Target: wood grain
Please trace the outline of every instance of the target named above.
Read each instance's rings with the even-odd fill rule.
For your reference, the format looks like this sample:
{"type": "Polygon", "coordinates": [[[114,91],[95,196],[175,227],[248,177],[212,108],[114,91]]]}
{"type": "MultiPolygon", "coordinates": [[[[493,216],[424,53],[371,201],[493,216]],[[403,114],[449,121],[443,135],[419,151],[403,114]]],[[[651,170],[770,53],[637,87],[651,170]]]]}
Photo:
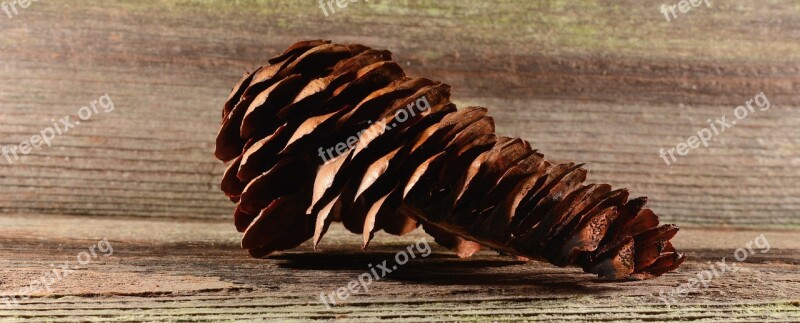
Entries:
{"type": "Polygon", "coordinates": [[[264,63],[264,59],[298,39],[319,38],[358,42],[391,50],[412,74],[432,77],[453,84],[456,103],[490,106],[501,133],[528,139],[551,159],[589,162],[590,179],[630,187],[635,195],[647,195],[663,219],[685,225],[800,225],[797,114],[800,47],[798,40],[798,6],[789,1],[732,2],[695,10],[670,23],[658,11],[658,5],[629,1],[594,1],[577,4],[564,1],[443,2],[415,1],[356,3],[326,18],[316,5],[300,1],[103,1],[37,2],[13,19],[0,20],[0,79],[0,129],[2,145],[18,144],[68,114],[75,118],[78,109],[106,92],[114,99],[115,111],[101,114],[54,140],[53,147],[38,150],[12,164],[0,159],[0,212],[115,216],[226,218],[232,209],[217,189],[224,166],[211,157],[220,106],[240,73],[264,63]],[[763,90],[776,107],[754,115],[721,136],[706,149],[697,149],[668,167],[658,156],[659,149],[673,147],[706,126],[706,119],[727,114],[763,90]]]}
{"type": "Polygon", "coordinates": [[[114,255],[89,264],[55,287],[11,309],[0,306],[0,321],[228,321],[245,320],[530,321],[800,321],[798,234],[800,227],[800,95],[800,4],[789,0],[731,0],[695,9],[668,23],[658,10],[663,2],[631,0],[451,1],[413,0],[356,2],[326,18],[315,1],[251,0],[74,0],[34,2],[12,19],[0,15],[0,146],[16,145],[68,115],[108,92],[116,110],[98,114],[53,142],[13,163],[0,159],[0,295],[13,294],[32,279],[107,236],[115,248],[114,255]],[[679,271],[656,280],[610,284],[574,270],[521,262],[486,251],[464,261],[435,246],[431,257],[414,261],[373,285],[370,293],[352,296],[345,304],[327,310],[317,295],[344,286],[372,264],[387,259],[424,234],[420,230],[402,238],[379,233],[369,253],[358,252],[360,239],[334,226],[317,253],[307,246],[264,260],[250,259],[238,246],[239,237],[230,221],[232,206],[218,189],[224,167],[212,157],[222,102],[239,76],[297,40],[319,38],[389,49],[409,73],[451,83],[456,104],[488,106],[501,134],[527,139],[550,159],[588,162],[589,180],[629,187],[634,195],[646,195],[663,222],[673,222],[684,228],[674,242],[689,258],[679,271]],[[711,262],[727,257],[762,233],[773,247],[741,264],[745,270],[719,279],[668,309],[656,296],[688,281],[711,262]],[[711,143],[668,166],[658,157],[659,149],[673,147],[707,125],[706,120],[732,114],[733,109],[763,91],[774,105],[767,111],[754,113],[711,143]]]}
{"type": "Polygon", "coordinates": [[[355,294],[329,309],[320,301],[319,294],[333,292],[387,259],[390,267],[396,253],[426,236],[419,231],[403,238],[379,233],[367,254],[360,251],[360,238],[335,224],[316,253],[309,245],[266,259],[252,259],[238,248],[238,236],[227,223],[203,220],[116,219],[74,216],[28,215],[0,217],[0,260],[5,265],[0,277],[0,295],[19,295],[18,290],[65,260],[76,266],[75,256],[106,237],[114,249],[109,257],[99,257],[54,284],[51,292],[41,292],[13,307],[0,306],[0,321],[176,321],[286,320],[295,321],[325,320],[358,321],[504,321],[508,320],[553,321],[583,320],[594,321],[633,320],[643,321],[694,320],[735,322],[800,320],[800,273],[796,230],[762,230],[687,229],[677,236],[676,247],[688,253],[689,260],[677,271],[654,280],[611,283],[593,278],[576,268],[559,268],[540,262],[522,262],[484,251],[469,259],[461,259],[430,242],[433,251],[428,257],[418,257],[368,285],[369,293],[355,294]],[[661,291],[667,293],[709,267],[708,262],[719,262],[723,257],[740,268],[738,272],[724,273],[690,295],[676,298],[677,302],[668,308],[658,297],[661,291]],[[755,254],[737,263],[732,254],[763,233],[771,248],[754,248],[755,254]]]}

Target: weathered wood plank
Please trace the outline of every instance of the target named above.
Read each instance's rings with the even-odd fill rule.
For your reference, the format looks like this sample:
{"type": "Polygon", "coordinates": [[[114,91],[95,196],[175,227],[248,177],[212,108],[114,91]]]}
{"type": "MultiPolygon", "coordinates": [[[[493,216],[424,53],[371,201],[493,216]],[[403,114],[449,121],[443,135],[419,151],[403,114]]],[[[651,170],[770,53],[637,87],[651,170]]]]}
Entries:
{"type": "Polygon", "coordinates": [[[799,255],[800,171],[800,109],[800,5],[787,0],[713,2],[713,8],[700,7],[668,24],[658,10],[662,3],[635,1],[437,1],[421,0],[357,2],[326,19],[314,1],[107,1],[37,1],[12,20],[0,17],[0,145],[15,145],[108,92],[116,110],[99,114],[54,141],[53,147],[36,151],[11,165],[0,156],[0,295],[17,293],[21,287],[107,236],[114,248],[113,256],[98,258],[16,308],[0,308],[0,321],[30,321],[319,320],[451,321],[456,320],[600,321],[633,320],[800,321],[799,255]],[[490,106],[500,133],[525,138],[553,160],[589,161],[590,179],[630,187],[634,194],[647,195],[661,219],[685,226],[674,242],[690,259],[678,271],[656,280],[610,284],[569,268],[520,262],[485,251],[465,261],[434,245],[431,256],[414,260],[330,310],[319,301],[319,292],[330,293],[424,235],[421,231],[402,238],[379,234],[368,253],[358,252],[360,239],[335,226],[316,253],[307,245],[267,260],[250,259],[238,246],[239,237],[228,220],[233,206],[217,191],[224,166],[211,157],[221,104],[234,80],[295,40],[324,37],[390,49],[411,74],[431,77],[453,84],[456,104],[490,106]],[[752,115],[703,149],[696,149],[667,168],[657,153],[683,140],[763,90],[774,107],[752,115]],[[724,257],[730,262],[735,252],[762,233],[770,240],[770,252],[749,257],[739,272],[721,276],[668,309],[658,298],[658,291],[671,291],[724,257]]]}
{"type": "Polygon", "coordinates": [[[35,151],[12,165],[0,157],[0,212],[191,218],[228,218],[232,207],[216,189],[224,167],[211,156],[222,101],[241,72],[264,63],[263,59],[299,39],[320,38],[358,42],[392,50],[410,73],[439,79],[454,85],[455,101],[461,105],[478,104],[491,107],[501,134],[524,137],[552,159],[589,162],[590,179],[630,187],[634,194],[647,195],[663,219],[685,225],[800,225],[800,174],[798,148],[800,69],[800,9],[793,1],[728,1],[697,9],[668,23],[657,9],[662,4],[637,1],[405,1],[354,3],[327,19],[313,1],[80,1],[35,3],[12,19],[0,18],[0,145],[17,144],[63,117],[107,92],[114,99],[115,111],[102,113],[55,140],[52,148],[35,151]],[[762,90],[776,107],[755,114],[718,138],[708,149],[697,149],[668,168],[658,156],[658,149],[673,147],[707,125],[705,120],[727,114],[762,90]]]}
{"type": "Polygon", "coordinates": [[[52,292],[42,292],[14,307],[0,306],[0,321],[56,320],[61,321],[217,321],[266,319],[275,320],[385,320],[389,321],[516,320],[542,321],[563,320],[644,320],[789,321],[800,320],[800,279],[797,232],[790,230],[752,230],[685,229],[675,238],[676,247],[688,253],[689,259],[678,271],[654,280],[616,283],[604,282],[573,268],[558,268],[539,262],[525,263],[484,251],[469,259],[460,259],[431,242],[432,252],[428,257],[418,257],[368,285],[369,293],[355,294],[329,310],[319,299],[319,293],[331,293],[369,270],[369,265],[392,259],[396,253],[425,236],[419,232],[400,238],[379,233],[367,254],[359,251],[360,237],[346,232],[335,224],[316,253],[307,246],[263,260],[251,259],[238,246],[238,236],[227,222],[199,220],[180,221],[147,219],[38,215],[0,216],[0,261],[5,267],[0,273],[0,296],[18,293],[19,289],[68,259],[75,265],[75,256],[106,237],[114,250],[108,258],[100,256],[52,285],[52,292]],[[725,257],[741,269],[713,278],[708,285],[666,307],[658,297],[659,290],[668,292],[725,257]],[[769,242],[770,250],[754,247],[755,254],[743,262],[733,261],[733,253],[763,233],[769,242]]]}

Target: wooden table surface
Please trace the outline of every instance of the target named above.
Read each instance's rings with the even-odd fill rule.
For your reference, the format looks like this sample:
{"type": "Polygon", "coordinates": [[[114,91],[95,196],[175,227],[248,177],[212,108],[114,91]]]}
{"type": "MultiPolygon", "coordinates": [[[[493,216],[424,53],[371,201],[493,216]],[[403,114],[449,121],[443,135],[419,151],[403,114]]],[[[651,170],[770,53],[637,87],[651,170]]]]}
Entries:
{"type": "Polygon", "coordinates": [[[789,0],[712,0],[668,22],[658,8],[671,2],[628,0],[548,1],[513,0],[497,1],[356,1],[327,18],[313,0],[107,0],[42,0],[21,8],[10,18],[0,10],[0,146],[16,145],[107,93],[114,103],[114,111],[100,113],[53,140],[52,144],[11,162],[0,156],[0,321],[328,320],[564,320],[619,320],[800,321],[800,104],[800,2],[789,0]],[[634,195],[646,195],[662,221],[682,226],[674,244],[690,258],[678,271],[650,281],[609,283],[573,269],[521,262],[486,251],[462,260],[431,242],[433,254],[412,261],[330,310],[318,300],[321,292],[330,293],[425,235],[421,231],[400,238],[380,233],[367,254],[359,250],[360,238],[336,226],[316,252],[307,245],[265,260],[250,259],[238,246],[238,237],[230,220],[233,207],[217,187],[226,166],[212,158],[221,105],[238,77],[297,40],[322,38],[389,49],[411,75],[433,78],[452,84],[455,103],[489,107],[501,134],[525,138],[552,160],[588,162],[589,180],[630,188],[634,195]],[[685,141],[712,120],[725,115],[763,91],[772,108],[754,112],[711,142],[667,166],[658,153],[685,141]],[[64,261],[72,260],[105,237],[114,253],[79,266],[51,288],[6,307],[2,297],[14,294],[64,261]],[[737,272],[721,275],[668,307],[657,297],[688,282],[724,257],[740,266],[737,272]],[[771,248],[736,262],[734,254],[763,233],[771,248]]]}

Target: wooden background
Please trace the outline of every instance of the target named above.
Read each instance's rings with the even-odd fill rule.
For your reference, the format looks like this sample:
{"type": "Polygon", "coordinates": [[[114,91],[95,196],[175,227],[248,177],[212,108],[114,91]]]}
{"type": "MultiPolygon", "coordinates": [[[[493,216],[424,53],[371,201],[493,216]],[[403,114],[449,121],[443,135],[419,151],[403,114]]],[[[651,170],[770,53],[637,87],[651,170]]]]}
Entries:
{"type": "Polygon", "coordinates": [[[0,307],[0,319],[102,320],[241,319],[256,317],[298,319],[570,319],[800,319],[799,259],[800,213],[800,2],[789,0],[711,0],[713,7],[700,6],[668,23],[659,11],[662,2],[648,0],[506,1],[359,1],[326,18],[314,0],[195,0],[40,0],[10,20],[0,11],[0,145],[16,145],[42,130],[108,92],[116,110],[100,114],[13,164],[0,157],[0,295],[11,294],[51,264],[73,256],[104,236],[116,244],[115,258],[90,266],[77,278],[65,280],[56,292],[40,294],[13,310],[0,307]],[[320,38],[390,49],[411,75],[425,76],[452,84],[456,104],[488,106],[501,134],[525,138],[551,159],[587,162],[591,180],[629,187],[635,195],[647,195],[662,220],[685,227],[676,242],[691,258],[679,272],[654,281],[617,284],[602,283],[571,269],[515,262],[486,251],[469,260],[456,260],[446,250],[436,249],[435,257],[410,265],[390,280],[378,282],[373,294],[352,296],[350,304],[329,311],[314,300],[320,292],[338,288],[364,271],[367,262],[387,258],[422,234],[398,238],[384,236],[369,255],[358,252],[359,237],[339,233],[326,238],[322,252],[314,253],[305,247],[274,260],[252,260],[236,247],[238,235],[229,220],[233,208],[217,187],[224,168],[212,155],[222,102],[241,73],[255,68],[296,40],[320,38]],[[692,295],[680,307],[667,309],[649,294],[683,283],[709,261],[718,261],[763,232],[774,248],[750,265],[751,273],[717,281],[718,286],[692,295]],[[709,148],[695,149],[668,167],[657,153],[685,141],[711,120],[731,112],[763,90],[772,104],[771,110],[755,113],[716,138],[709,148]]]}

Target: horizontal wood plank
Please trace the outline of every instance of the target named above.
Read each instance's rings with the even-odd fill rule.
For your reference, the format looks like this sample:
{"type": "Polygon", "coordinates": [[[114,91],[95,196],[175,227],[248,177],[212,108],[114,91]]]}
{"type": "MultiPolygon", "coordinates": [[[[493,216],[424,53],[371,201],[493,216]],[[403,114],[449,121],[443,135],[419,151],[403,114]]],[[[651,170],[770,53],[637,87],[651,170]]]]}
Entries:
{"type": "Polygon", "coordinates": [[[559,320],[657,320],[790,321],[800,319],[800,279],[797,232],[792,230],[754,230],[684,229],[674,241],[677,248],[687,253],[688,261],[676,272],[651,280],[614,283],[598,279],[575,268],[559,268],[539,262],[522,262],[485,250],[468,259],[458,259],[453,253],[437,246],[420,231],[401,237],[378,234],[366,253],[360,251],[360,236],[346,232],[340,225],[333,225],[316,252],[308,245],[264,259],[252,259],[238,247],[238,236],[227,222],[203,220],[168,220],[39,215],[0,216],[0,261],[5,265],[0,278],[0,295],[19,295],[19,289],[66,261],[79,268],[52,285],[52,291],[42,291],[17,306],[5,307],[0,302],[0,321],[48,320],[67,321],[171,321],[176,319],[197,321],[244,320],[385,320],[389,321],[514,320],[544,321],[559,320]],[[329,309],[320,300],[319,294],[335,292],[385,260],[391,268],[396,254],[424,238],[429,239],[432,252],[426,257],[419,256],[368,285],[369,292],[355,294],[329,309]],[[689,281],[723,258],[740,269],[712,278],[707,286],[680,298],[668,308],[658,297],[689,281]],[[106,237],[113,250],[107,258],[100,255],[87,264],[78,266],[75,257],[106,237]],[[763,233],[771,248],[751,246],[755,252],[742,263],[734,259],[735,250],[744,247],[763,233]]]}
{"type": "Polygon", "coordinates": [[[106,93],[113,99],[115,110],[97,115],[53,141],[53,146],[38,150],[11,164],[0,157],[0,212],[187,218],[227,218],[233,208],[217,189],[224,166],[212,157],[221,104],[238,76],[298,39],[326,38],[390,49],[409,72],[452,83],[455,101],[461,106],[480,105],[490,107],[500,134],[523,137],[553,160],[589,162],[590,180],[629,187],[635,195],[646,195],[663,219],[685,225],[800,226],[800,178],[798,147],[800,47],[796,41],[799,9],[789,1],[768,1],[755,4],[742,0],[701,7],[675,21],[666,23],[657,6],[632,0],[583,2],[547,1],[458,2],[414,1],[356,3],[326,18],[317,6],[300,1],[188,1],[108,1],[99,6],[91,0],[36,3],[13,19],[0,21],[0,79],[0,145],[17,145],[68,114],[76,118],[77,110],[106,93]],[[756,113],[712,142],[709,148],[696,149],[668,167],[658,155],[661,148],[670,149],[707,125],[706,121],[727,114],[763,90],[775,106],[768,111],[756,113]]]}

